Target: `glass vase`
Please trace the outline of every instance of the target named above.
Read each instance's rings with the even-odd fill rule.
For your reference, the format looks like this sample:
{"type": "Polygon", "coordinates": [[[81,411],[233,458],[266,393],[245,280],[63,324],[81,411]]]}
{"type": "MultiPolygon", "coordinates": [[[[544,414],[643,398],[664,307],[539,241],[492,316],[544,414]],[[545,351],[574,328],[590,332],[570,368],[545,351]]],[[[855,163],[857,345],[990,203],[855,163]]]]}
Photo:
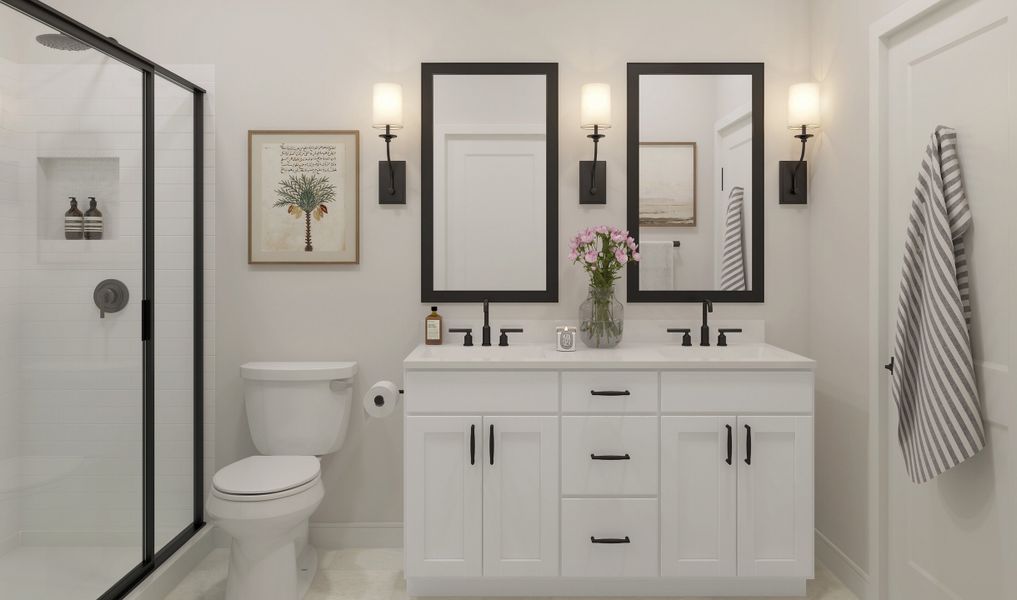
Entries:
{"type": "Polygon", "coordinates": [[[587,299],[580,305],[579,316],[580,324],[579,328],[580,336],[585,345],[591,348],[611,348],[617,346],[622,338],[624,323],[624,309],[622,303],[615,297],[614,286],[604,288],[590,287],[587,299]]]}

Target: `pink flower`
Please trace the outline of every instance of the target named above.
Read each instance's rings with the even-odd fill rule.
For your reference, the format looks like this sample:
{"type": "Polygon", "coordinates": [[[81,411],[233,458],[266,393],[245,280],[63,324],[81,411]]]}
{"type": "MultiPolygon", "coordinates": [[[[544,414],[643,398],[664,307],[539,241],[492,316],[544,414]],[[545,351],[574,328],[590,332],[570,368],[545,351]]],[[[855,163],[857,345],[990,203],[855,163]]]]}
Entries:
{"type": "Polygon", "coordinates": [[[591,249],[585,253],[584,259],[587,263],[591,263],[591,264],[596,262],[599,254],[595,250],[591,249]]]}
{"type": "Polygon", "coordinates": [[[585,230],[581,235],[579,239],[583,243],[589,243],[593,241],[594,237],[594,233],[589,230],[585,230]]]}
{"type": "Polygon", "coordinates": [[[619,248],[615,250],[615,257],[619,264],[623,265],[627,263],[628,259],[627,252],[623,248],[619,248]]]}
{"type": "Polygon", "coordinates": [[[632,255],[632,260],[639,262],[640,260],[641,257],[639,252],[633,252],[632,255]]]}
{"type": "Polygon", "coordinates": [[[611,240],[616,243],[619,243],[625,241],[625,236],[619,230],[614,230],[611,234],[611,240]]]}
{"type": "Polygon", "coordinates": [[[570,261],[571,262],[575,262],[578,257],[578,253],[574,250],[569,253],[568,257],[570,261]]]}

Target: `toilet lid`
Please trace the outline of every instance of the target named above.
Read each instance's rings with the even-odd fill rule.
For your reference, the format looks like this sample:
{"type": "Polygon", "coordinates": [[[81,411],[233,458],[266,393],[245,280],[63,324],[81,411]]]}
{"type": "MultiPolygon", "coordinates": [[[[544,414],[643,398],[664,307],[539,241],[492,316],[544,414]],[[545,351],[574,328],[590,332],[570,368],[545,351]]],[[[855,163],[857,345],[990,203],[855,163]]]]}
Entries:
{"type": "Polygon", "coordinates": [[[296,488],[315,479],[320,474],[320,465],[318,459],[312,456],[251,456],[231,464],[219,470],[213,477],[213,486],[220,492],[237,495],[255,495],[272,494],[296,488]]]}

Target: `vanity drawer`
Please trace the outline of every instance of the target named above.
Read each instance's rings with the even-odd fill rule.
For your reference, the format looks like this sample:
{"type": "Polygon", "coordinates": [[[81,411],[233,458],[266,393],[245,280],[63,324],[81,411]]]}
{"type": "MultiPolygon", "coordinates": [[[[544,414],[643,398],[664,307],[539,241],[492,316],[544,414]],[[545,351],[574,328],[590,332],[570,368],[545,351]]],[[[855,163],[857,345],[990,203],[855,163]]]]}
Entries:
{"type": "Polygon", "coordinates": [[[661,412],[666,413],[686,413],[751,412],[809,414],[813,413],[814,373],[809,371],[666,371],[661,373],[661,412]]]}
{"type": "Polygon", "coordinates": [[[592,413],[613,414],[636,413],[656,413],[658,405],[658,374],[653,371],[567,371],[562,373],[562,387],[563,411],[567,413],[592,413]]]}
{"type": "Polygon", "coordinates": [[[656,495],[658,491],[658,418],[654,416],[569,416],[562,419],[563,451],[562,495],[656,495]]]}
{"type": "Polygon", "coordinates": [[[568,577],[650,577],[658,575],[658,504],[656,499],[640,498],[567,498],[562,500],[561,521],[562,575],[568,577]],[[604,543],[605,541],[624,542],[620,543],[604,543]]]}
{"type": "Polygon", "coordinates": [[[471,414],[475,413],[524,414],[540,414],[557,413],[559,409],[558,394],[559,387],[557,371],[414,371],[405,371],[404,381],[405,391],[405,411],[409,414],[471,414]]]}

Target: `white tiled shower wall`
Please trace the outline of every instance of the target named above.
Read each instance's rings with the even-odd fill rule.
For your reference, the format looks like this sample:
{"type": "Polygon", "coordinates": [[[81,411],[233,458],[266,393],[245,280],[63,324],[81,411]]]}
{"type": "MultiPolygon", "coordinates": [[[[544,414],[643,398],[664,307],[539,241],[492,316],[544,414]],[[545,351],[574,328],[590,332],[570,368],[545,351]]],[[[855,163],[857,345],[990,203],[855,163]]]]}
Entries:
{"type": "MultiPolygon", "coordinates": [[[[8,531],[11,513],[22,544],[141,544],[141,350],[139,322],[141,291],[141,74],[108,60],[97,64],[23,64],[17,76],[0,80],[16,112],[5,109],[0,127],[0,180],[14,182],[3,189],[18,191],[12,198],[0,194],[0,229],[5,235],[0,250],[0,269],[6,269],[0,306],[0,357],[10,350],[18,360],[4,361],[4,369],[16,364],[20,377],[5,377],[0,393],[0,421],[16,424],[17,452],[0,441],[0,453],[20,456],[30,478],[56,463],[62,476],[21,496],[20,505],[6,506],[0,492],[0,541],[8,531]],[[67,198],[50,196],[45,177],[58,177],[70,186],[80,177],[79,207],[87,209],[88,167],[81,157],[117,159],[116,203],[98,199],[112,234],[102,241],[66,241],[45,219],[58,218],[66,208],[67,198]],[[120,279],[129,287],[132,299],[124,311],[101,319],[91,299],[94,285],[106,278],[120,279]],[[39,158],[50,158],[40,186],[39,158]],[[8,151],[7,126],[14,130],[8,151]],[[58,461],[25,457],[62,457],[58,461]]],[[[156,84],[156,390],[156,510],[157,544],[162,544],[192,520],[191,297],[192,97],[170,83],[156,84]]],[[[214,424],[214,349],[212,345],[214,288],[214,70],[210,67],[180,67],[184,74],[209,91],[205,105],[205,304],[205,479],[211,474],[214,424]]]]}

